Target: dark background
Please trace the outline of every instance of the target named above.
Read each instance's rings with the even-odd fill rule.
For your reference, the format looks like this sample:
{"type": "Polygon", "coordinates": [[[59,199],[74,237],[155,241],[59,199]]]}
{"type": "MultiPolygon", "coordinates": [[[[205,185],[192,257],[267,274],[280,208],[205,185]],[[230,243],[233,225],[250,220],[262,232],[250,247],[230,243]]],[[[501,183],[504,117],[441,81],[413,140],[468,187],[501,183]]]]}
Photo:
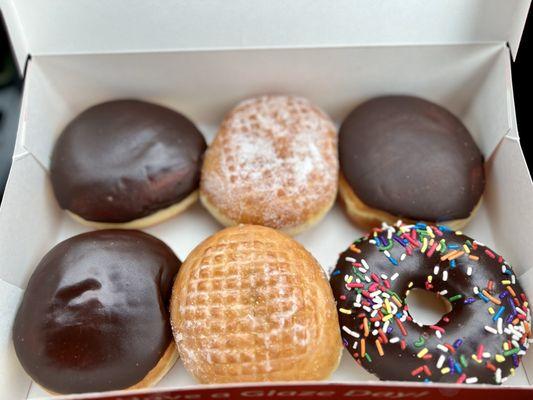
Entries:
{"type": "MultiPolygon", "coordinates": [[[[0,19],[0,202],[9,170],[17,126],[22,84],[18,76],[13,59],[8,38],[2,21],[0,19]]],[[[516,61],[512,66],[514,93],[521,144],[531,173],[533,162],[533,137],[531,133],[533,126],[533,107],[532,102],[533,96],[529,83],[533,70],[533,55],[532,51],[533,43],[533,6],[529,12],[528,21],[524,32],[516,61]]]]}
{"type": "Polygon", "coordinates": [[[8,39],[0,16],[0,202],[2,197],[6,180],[9,172],[17,127],[21,93],[21,84],[13,59],[8,39]]]}
{"type": "Polygon", "coordinates": [[[533,164],[533,138],[531,133],[533,128],[533,94],[531,91],[531,84],[533,72],[533,4],[529,11],[527,22],[522,38],[516,60],[512,67],[514,96],[518,123],[518,129],[522,146],[528,165],[531,175],[533,164]]]}

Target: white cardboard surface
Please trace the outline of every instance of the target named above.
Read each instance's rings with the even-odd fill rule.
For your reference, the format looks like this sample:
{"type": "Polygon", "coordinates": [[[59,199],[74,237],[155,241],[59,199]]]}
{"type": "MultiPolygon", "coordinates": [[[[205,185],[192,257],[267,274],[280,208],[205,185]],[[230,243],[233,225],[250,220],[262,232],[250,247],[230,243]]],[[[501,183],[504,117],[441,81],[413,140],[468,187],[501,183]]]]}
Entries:
{"type": "Polygon", "coordinates": [[[15,315],[17,309],[23,294],[23,290],[0,279],[0,291],[2,300],[0,302],[0,337],[0,387],[2,391],[2,398],[6,394],[4,388],[9,388],[7,392],[11,399],[21,399],[26,398],[31,382],[30,377],[25,373],[17,359],[12,341],[11,328],[15,315]]]}
{"type": "Polygon", "coordinates": [[[516,54],[531,0],[335,0],[333,4],[330,0],[232,0],[228,2],[213,0],[182,1],[170,0],[147,1],[143,0],[85,0],[69,1],[1,0],[7,24],[15,45],[19,65],[24,66],[27,55],[162,51],[201,49],[362,45],[419,44],[446,44],[492,42],[509,42],[512,52],[516,54]]]}
{"type": "MultiPolygon", "coordinates": [[[[0,325],[0,378],[2,397],[16,399],[29,390],[28,399],[47,395],[35,385],[31,385],[13,353],[11,341],[11,324],[23,289],[38,260],[55,244],[64,239],[87,229],[69,219],[54,201],[46,171],[53,143],[63,126],[81,110],[95,103],[113,98],[136,97],[157,102],[182,111],[195,121],[210,141],[224,113],[242,98],[267,92],[290,93],[304,95],[326,110],[338,123],[357,104],[372,96],[390,93],[409,93],[422,96],[446,106],[465,121],[488,160],[487,191],[478,214],[464,231],[506,255],[518,272],[525,274],[524,285],[527,293],[533,293],[533,277],[526,240],[529,227],[533,226],[533,214],[529,207],[533,200],[533,186],[522,158],[517,135],[509,116],[514,115],[513,103],[508,98],[510,79],[508,75],[509,53],[503,44],[488,45],[370,47],[186,52],[172,53],[51,56],[34,57],[29,64],[16,155],[0,216],[0,296],[11,299],[5,303],[0,325]]],[[[312,252],[327,271],[334,264],[340,251],[362,232],[349,222],[337,204],[316,228],[295,237],[312,252]]],[[[182,260],[197,243],[221,228],[198,203],[181,216],[146,230],[168,243],[182,260]]],[[[376,380],[345,355],[332,380],[342,382],[376,380]]],[[[179,362],[157,387],[187,386],[196,384],[179,362]]],[[[529,385],[525,370],[521,367],[508,385],[529,385]]],[[[533,377],[533,354],[527,354],[523,364],[533,377]]]]}
{"type": "Polygon", "coordinates": [[[510,130],[506,100],[508,83],[505,77],[505,67],[509,62],[508,54],[503,44],[489,45],[439,46],[395,46],[294,49],[170,52],[149,55],[136,54],[53,56],[41,58],[42,62],[34,63],[32,76],[27,76],[36,95],[27,99],[27,106],[22,115],[26,125],[20,145],[32,152],[43,165],[48,165],[48,158],[56,136],[72,115],[93,104],[107,99],[121,97],[139,97],[159,102],[181,111],[200,124],[209,126],[214,129],[229,107],[245,97],[265,93],[295,93],[308,97],[322,106],[335,120],[340,121],[359,102],[386,89],[390,93],[404,93],[419,94],[446,106],[454,112],[462,116],[485,154],[490,154],[503,135],[510,130]],[[470,114],[477,115],[482,111],[491,114],[492,118],[472,118],[470,114]],[[41,132],[52,132],[52,137],[41,132]],[[120,70],[120,79],[115,78],[120,70]]]}

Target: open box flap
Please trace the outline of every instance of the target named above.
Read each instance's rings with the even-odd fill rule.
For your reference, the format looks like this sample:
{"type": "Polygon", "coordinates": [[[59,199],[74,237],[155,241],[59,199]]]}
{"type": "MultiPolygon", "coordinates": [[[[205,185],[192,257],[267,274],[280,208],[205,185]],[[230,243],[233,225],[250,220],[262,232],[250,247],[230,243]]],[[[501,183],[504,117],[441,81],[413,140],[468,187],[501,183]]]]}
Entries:
{"type": "Polygon", "coordinates": [[[28,55],[163,51],[196,49],[335,46],[355,46],[409,44],[444,44],[494,42],[509,42],[512,54],[516,55],[531,0],[406,0],[398,1],[376,0],[312,0],[233,0],[229,3],[215,0],[182,1],[160,0],[156,3],[142,0],[79,0],[74,2],[58,0],[39,2],[32,0],[0,0],[19,65],[23,67],[28,55]]]}

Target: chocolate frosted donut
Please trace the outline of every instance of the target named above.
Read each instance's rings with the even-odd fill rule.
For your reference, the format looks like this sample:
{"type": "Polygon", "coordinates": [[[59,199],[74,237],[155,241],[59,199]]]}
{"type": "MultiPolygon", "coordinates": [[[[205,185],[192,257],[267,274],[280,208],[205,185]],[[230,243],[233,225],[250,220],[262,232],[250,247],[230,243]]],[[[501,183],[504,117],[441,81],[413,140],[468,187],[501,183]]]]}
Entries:
{"type": "Polygon", "coordinates": [[[146,387],[158,381],[178,358],[170,327],[168,308],[173,282],[181,263],[169,247],[154,237],[139,231],[115,230],[102,230],[77,235],[58,244],[42,259],[30,279],[14,323],[13,338],[16,354],[27,373],[40,385],[49,391],[57,393],[75,393],[146,387]]]}
{"type": "Polygon", "coordinates": [[[50,172],[54,193],[61,207],[69,211],[87,224],[99,227],[116,227],[139,228],[159,222],[180,212],[196,200],[202,159],[206,146],[203,136],[193,123],[182,115],[165,107],[136,100],[117,100],[96,105],[83,112],[68,124],[57,141],[52,155],[50,172]]]}
{"type": "Polygon", "coordinates": [[[330,279],[337,305],[344,345],[360,365],[383,380],[419,381],[501,384],[514,371],[528,348],[531,331],[531,316],[527,299],[511,268],[502,257],[482,244],[458,232],[452,231],[443,226],[432,226],[419,223],[411,226],[405,225],[375,229],[368,235],[354,242],[340,257],[330,279]],[[406,301],[409,291],[416,288],[433,292],[447,299],[452,309],[433,325],[424,325],[414,320],[406,301]]]}
{"type": "Polygon", "coordinates": [[[483,157],[471,136],[459,119],[441,106],[419,98],[408,96],[385,96],[372,99],[355,108],[342,123],[339,134],[339,148],[341,173],[340,192],[351,218],[364,225],[377,225],[383,220],[393,224],[399,217],[412,221],[418,220],[444,222],[454,227],[462,226],[470,216],[480,199],[484,189],[484,166],[483,157]]]}

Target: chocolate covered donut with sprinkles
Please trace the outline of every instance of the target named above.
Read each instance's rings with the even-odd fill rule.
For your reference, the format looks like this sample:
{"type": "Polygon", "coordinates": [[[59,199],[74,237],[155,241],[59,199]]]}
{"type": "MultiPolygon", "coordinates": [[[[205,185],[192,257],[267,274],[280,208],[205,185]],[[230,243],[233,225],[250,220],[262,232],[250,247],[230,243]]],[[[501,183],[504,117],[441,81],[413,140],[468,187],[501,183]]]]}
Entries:
{"type": "Polygon", "coordinates": [[[531,330],[531,316],[527,298],[512,269],[500,255],[479,242],[447,227],[422,224],[406,225],[399,222],[393,226],[383,225],[353,243],[340,257],[330,279],[337,306],[342,337],[345,347],[359,364],[382,380],[501,384],[515,371],[529,346],[531,330]],[[452,310],[446,314],[433,326],[424,325],[414,320],[406,303],[407,294],[414,288],[426,289],[444,297],[452,304],[452,310]]]}

